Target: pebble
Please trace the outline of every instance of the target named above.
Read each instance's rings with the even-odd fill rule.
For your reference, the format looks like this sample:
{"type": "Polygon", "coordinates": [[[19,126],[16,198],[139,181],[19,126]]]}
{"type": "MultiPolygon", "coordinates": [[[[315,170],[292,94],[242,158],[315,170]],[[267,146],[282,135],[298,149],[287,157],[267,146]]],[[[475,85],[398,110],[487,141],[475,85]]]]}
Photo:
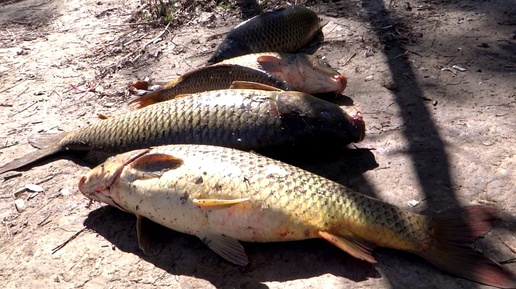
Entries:
{"type": "Polygon", "coordinates": [[[409,202],[407,203],[409,207],[415,207],[419,205],[420,203],[419,201],[415,200],[409,200],[411,201],[407,201],[409,202]]]}
{"type": "Polygon", "coordinates": [[[26,184],[25,187],[27,190],[34,192],[42,192],[43,190],[43,188],[41,186],[33,184],[26,184]]]}
{"type": "Polygon", "coordinates": [[[25,206],[25,201],[22,199],[16,199],[14,202],[14,204],[16,208],[16,210],[20,213],[24,211],[26,207],[25,206]]]}
{"type": "Polygon", "coordinates": [[[366,82],[371,81],[375,78],[374,77],[373,75],[370,75],[366,77],[365,76],[365,80],[366,82]]]}
{"type": "Polygon", "coordinates": [[[66,188],[64,188],[60,190],[60,194],[63,196],[67,196],[70,195],[70,190],[66,188]]]}

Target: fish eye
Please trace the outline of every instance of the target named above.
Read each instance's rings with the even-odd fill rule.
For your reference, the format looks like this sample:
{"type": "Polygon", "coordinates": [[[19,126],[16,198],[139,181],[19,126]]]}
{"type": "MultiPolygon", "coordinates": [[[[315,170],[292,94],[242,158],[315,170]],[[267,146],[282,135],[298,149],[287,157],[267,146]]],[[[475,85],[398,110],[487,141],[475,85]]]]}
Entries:
{"type": "Polygon", "coordinates": [[[321,111],[321,114],[320,112],[321,117],[327,119],[331,118],[331,114],[327,111],[321,111]]]}

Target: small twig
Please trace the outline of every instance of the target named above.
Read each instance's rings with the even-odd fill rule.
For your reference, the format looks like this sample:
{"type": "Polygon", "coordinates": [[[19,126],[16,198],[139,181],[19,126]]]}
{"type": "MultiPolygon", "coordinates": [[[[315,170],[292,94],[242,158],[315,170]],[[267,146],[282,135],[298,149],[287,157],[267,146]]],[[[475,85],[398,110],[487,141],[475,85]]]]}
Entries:
{"type": "Polygon", "coordinates": [[[422,57],[424,57],[422,55],[418,53],[405,48],[403,49],[406,50],[406,51],[419,56],[422,57]]]}
{"type": "Polygon", "coordinates": [[[344,64],[345,67],[352,59],[353,58],[356,56],[356,53],[355,53],[349,57],[344,64]]]}
{"type": "Polygon", "coordinates": [[[48,177],[45,179],[36,183],[38,185],[39,185],[52,179],[57,175],[55,174],[51,175],[50,177],[48,177]]]}
{"type": "Polygon", "coordinates": [[[17,98],[26,91],[27,91],[29,87],[27,86],[23,91],[17,94],[15,98],[17,98]]]}
{"type": "Polygon", "coordinates": [[[167,31],[169,27],[171,22],[169,22],[166,26],[163,31],[160,32],[160,34],[146,43],[144,45],[141,50],[143,50],[147,47],[146,46],[154,42],[155,41],[156,41],[163,36],[163,34],[167,31]]]}
{"type": "Polygon", "coordinates": [[[97,82],[93,82],[90,86],[89,88],[81,88],[75,85],[71,84],[71,87],[77,92],[81,93],[90,92],[94,92],[98,84],[97,82]]]}
{"type": "Polygon", "coordinates": [[[160,24],[160,22],[156,21],[152,22],[140,22],[132,23],[114,24],[109,24],[108,27],[122,27],[136,25],[147,25],[160,24]]]}
{"type": "Polygon", "coordinates": [[[77,232],[64,242],[59,245],[56,247],[52,249],[52,254],[56,253],[58,251],[68,244],[70,242],[76,238],[77,238],[79,234],[80,234],[88,228],[85,225],[82,229],[77,232]]]}
{"type": "Polygon", "coordinates": [[[0,149],[4,149],[9,147],[17,145],[18,143],[19,142],[15,141],[14,142],[10,144],[6,143],[6,144],[0,147],[0,149]]]}
{"type": "Polygon", "coordinates": [[[51,221],[47,221],[52,214],[50,212],[39,224],[38,222],[38,226],[40,226],[40,227],[45,225],[49,223],[51,221]]]}
{"type": "Polygon", "coordinates": [[[14,85],[8,87],[0,91],[0,93],[2,93],[17,86],[25,81],[24,79],[23,81],[21,81],[14,85]]]}
{"type": "Polygon", "coordinates": [[[35,105],[36,103],[37,105],[37,101],[34,101],[33,103],[22,109],[12,114],[11,117],[20,113],[35,105]]]}
{"type": "Polygon", "coordinates": [[[22,173],[20,172],[19,172],[9,175],[3,177],[3,181],[5,181],[9,179],[17,177],[22,176],[22,173]]]}

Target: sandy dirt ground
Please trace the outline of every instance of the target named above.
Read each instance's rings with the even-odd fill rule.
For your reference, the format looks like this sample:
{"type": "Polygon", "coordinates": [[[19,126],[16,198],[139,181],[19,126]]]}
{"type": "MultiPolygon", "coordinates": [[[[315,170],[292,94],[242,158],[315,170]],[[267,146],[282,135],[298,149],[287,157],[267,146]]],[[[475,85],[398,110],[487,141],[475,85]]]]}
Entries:
{"type": "MultiPolygon", "coordinates": [[[[317,53],[350,79],[344,96],[336,100],[346,104],[352,102],[363,110],[367,128],[365,141],[328,155],[318,154],[293,157],[286,160],[367,194],[414,212],[435,213],[471,204],[482,204],[497,207],[503,221],[474,246],[516,273],[516,41],[516,4],[512,1],[501,0],[481,1],[405,1],[351,0],[312,2],[306,4],[330,22],[324,28],[325,39],[317,53]]],[[[211,251],[195,237],[163,229],[162,238],[163,250],[157,257],[146,256],[138,249],[134,216],[96,202],[88,208],[88,201],[77,189],[78,177],[90,169],[86,164],[75,158],[53,158],[23,171],[3,173],[0,188],[0,288],[410,288],[488,288],[445,273],[415,255],[379,248],[374,253],[379,263],[373,265],[357,260],[322,240],[264,244],[244,244],[251,263],[243,268],[228,263],[211,251]]],[[[127,89],[131,82],[149,77],[159,81],[166,81],[204,64],[224,36],[213,37],[228,30],[253,12],[238,3],[220,4],[191,4],[187,13],[173,15],[178,25],[152,27],[139,18],[133,26],[128,22],[140,8],[138,1],[88,0],[0,1],[0,165],[35,149],[26,142],[28,137],[37,133],[67,131],[98,121],[97,113],[113,115],[126,111],[127,89]]],[[[263,7],[270,9],[285,3],[276,1],[263,7]]]]}

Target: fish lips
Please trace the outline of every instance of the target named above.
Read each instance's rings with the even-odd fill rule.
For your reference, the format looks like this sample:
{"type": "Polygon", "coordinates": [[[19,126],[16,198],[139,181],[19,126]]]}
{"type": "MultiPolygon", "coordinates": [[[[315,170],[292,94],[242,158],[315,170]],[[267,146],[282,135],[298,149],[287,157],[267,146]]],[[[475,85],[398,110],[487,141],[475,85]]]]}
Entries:
{"type": "Polygon", "coordinates": [[[119,209],[125,211],[117,202],[114,198],[117,198],[117,193],[112,190],[113,184],[117,181],[125,167],[132,162],[143,155],[148,153],[151,149],[142,149],[118,155],[110,158],[104,163],[92,169],[88,174],[84,175],[80,178],[78,186],[80,191],[89,199],[105,203],[118,208],[119,209]]]}
{"type": "Polygon", "coordinates": [[[96,184],[92,184],[89,179],[87,175],[83,175],[79,181],[79,189],[83,195],[85,195],[88,199],[108,204],[117,208],[121,210],[126,211],[110,196],[111,192],[110,188],[117,178],[116,176],[108,185],[96,184]]]}

